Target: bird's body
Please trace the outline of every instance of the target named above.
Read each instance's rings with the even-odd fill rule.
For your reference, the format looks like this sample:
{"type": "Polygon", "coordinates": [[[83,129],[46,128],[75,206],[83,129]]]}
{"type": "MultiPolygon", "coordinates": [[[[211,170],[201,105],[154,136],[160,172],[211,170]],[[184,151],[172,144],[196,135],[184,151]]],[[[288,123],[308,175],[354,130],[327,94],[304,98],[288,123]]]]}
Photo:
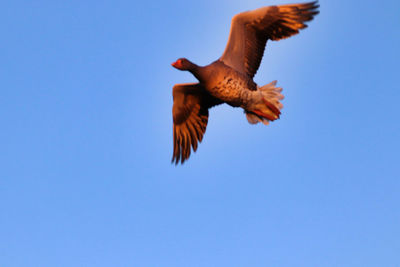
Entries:
{"type": "Polygon", "coordinates": [[[316,2],[311,3],[265,7],[235,15],[232,21],[229,41],[221,58],[206,66],[201,67],[184,58],[179,59],[171,65],[178,69],[189,71],[198,79],[199,83],[185,84],[178,84],[174,86],[173,91],[174,148],[173,161],[182,163],[190,156],[191,146],[195,152],[199,143],[202,139],[207,125],[209,108],[222,103],[226,103],[234,107],[240,107],[244,109],[248,121],[252,124],[260,122],[266,124],[279,118],[283,106],[280,101],[284,98],[281,92],[282,88],[275,87],[276,81],[260,87],[252,80],[261,62],[267,40],[278,40],[286,38],[298,33],[298,30],[306,27],[304,22],[312,19],[318,12],[316,2]]]}
{"type": "Polygon", "coordinates": [[[195,76],[207,91],[214,97],[234,107],[245,107],[249,99],[251,91],[257,90],[257,86],[254,81],[245,75],[224,64],[222,61],[218,60],[209,65],[202,67],[197,67],[194,74],[195,76]]]}

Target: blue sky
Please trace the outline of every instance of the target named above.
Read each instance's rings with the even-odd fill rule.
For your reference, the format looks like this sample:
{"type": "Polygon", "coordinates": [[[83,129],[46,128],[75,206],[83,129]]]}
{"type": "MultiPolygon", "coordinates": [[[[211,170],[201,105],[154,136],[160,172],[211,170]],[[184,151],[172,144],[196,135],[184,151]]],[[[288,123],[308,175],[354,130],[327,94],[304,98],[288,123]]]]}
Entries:
{"type": "Polygon", "coordinates": [[[210,1],[8,1],[2,5],[0,47],[0,77],[2,92],[0,99],[1,146],[0,161],[0,266],[345,266],[400,266],[400,214],[399,119],[400,1],[321,1],[320,13],[301,34],[287,40],[268,43],[263,63],[254,80],[261,85],[277,79],[286,97],[281,119],[268,126],[248,124],[242,111],[225,105],[211,109],[208,128],[203,142],[185,165],[176,167],[170,164],[172,152],[172,84],[195,81],[191,74],[173,69],[169,64],[180,57],[186,57],[200,65],[205,65],[222,55],[228,36],[231,17],[236,13],[266,5],[288,3],[287,1],[234,0],[210,1]]]}

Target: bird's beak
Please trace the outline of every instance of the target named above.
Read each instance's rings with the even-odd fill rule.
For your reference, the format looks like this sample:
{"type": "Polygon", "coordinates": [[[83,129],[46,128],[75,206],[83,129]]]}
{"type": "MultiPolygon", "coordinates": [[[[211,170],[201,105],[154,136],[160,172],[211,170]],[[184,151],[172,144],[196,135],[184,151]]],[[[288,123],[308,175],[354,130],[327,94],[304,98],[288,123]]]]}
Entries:
{"type": "Polygon", "coordinates": [[[182,64],[181,60],[178,59],[177,61],[171,64],[174,68],[181,70],[182,70],[183,67],[182,64]]]}

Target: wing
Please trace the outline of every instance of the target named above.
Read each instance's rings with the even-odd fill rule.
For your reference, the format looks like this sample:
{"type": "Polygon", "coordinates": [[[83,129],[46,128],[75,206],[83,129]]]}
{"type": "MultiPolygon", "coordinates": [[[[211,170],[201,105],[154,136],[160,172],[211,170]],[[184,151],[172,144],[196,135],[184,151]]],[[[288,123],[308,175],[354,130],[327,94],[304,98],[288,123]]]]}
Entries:
{"type": "Polygon", "coordinates": [[[258,9],[237,14],[232,19],[229,39],[223,55],[220,59],[227,65],[253,78],[257,71],[261,62],[267,40],[279,40],[287,38],[298,33],[300,29],[307,28],[306,22],[312,20],[315,15],[319,13],[318,9],[317,1],[308,3],[263,7],[258,9]]]}
{"type": "Polygon", "coordinates": [[[213,106],[222,103],[221,101],[213,97],[198,83],[192,83],[190,84],[178,84],[173,87],[173,107],[172,111],[173,115],[173,136],[174,148],[172,160],[177,165],[179,161],[182,163],[189,158],[191,151],[191,146],[195,152],[197,150],[198,142],[201,142],[208,122],[208,109],[213,106]]]}

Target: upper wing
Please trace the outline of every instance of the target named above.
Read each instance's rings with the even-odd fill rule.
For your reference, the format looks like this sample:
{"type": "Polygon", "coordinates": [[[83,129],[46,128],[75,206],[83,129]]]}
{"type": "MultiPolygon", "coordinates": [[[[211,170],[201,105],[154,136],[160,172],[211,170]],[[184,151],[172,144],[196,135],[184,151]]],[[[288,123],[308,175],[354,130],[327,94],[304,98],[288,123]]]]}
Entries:
{"type": "Polygon", "coordinates": [[[264,51],[267,39],[276,40],[287,38],[298,33],[300,29],[306,28],[305,22],[312,20],[315,15],[319,13],[318,9],[317,1],[308,3],[263,7],[258,9],[237,14],[232,19],[229,39],[225,51],[220,59],[226,64],[252,78],[258,70],[264,51]]]}
{"type": "Polygon", "coordinates": [[[173,107],[172,111],[173,115],[173,128],[174,150],[172,160],[176,165],[180,161],[182,163],[189,158],[192,145],[193,151],[197,151],[198,142],[201,142],[204,134],[205,133],[208,120],[208,109],[213,106],[222,103],[221,101],[209,95],[199,83],[192,83],[190,84],[178,84],[173,87],[173,107]]]}

